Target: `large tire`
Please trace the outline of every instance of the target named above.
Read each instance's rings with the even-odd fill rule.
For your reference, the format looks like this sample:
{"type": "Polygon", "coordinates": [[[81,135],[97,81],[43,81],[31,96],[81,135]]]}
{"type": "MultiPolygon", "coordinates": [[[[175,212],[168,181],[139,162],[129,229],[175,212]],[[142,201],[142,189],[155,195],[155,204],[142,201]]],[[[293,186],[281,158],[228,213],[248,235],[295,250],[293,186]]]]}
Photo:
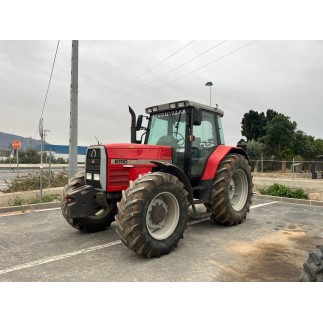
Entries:
{"type": "Polygon", "coordinates": [[[244,156],[237,154],[228,154],[221,162],[219,166],[213,182],[209,198],[205,205],[211,213],[211,219],[220,224],[227,225],[236,225],[241,223],[246,217],[249,211],[252,200],[253,189],[252,178],[250,167],[244,156]]]}
{"type": "Polygon", "coordinates": [[[323,245],[318,245],[314,250],[310,252],[308,258],[304,264],[303,265],[303,271],[301,276],[299,280],[301,282],[323,282],[323,245]]]}
{"type": "Polygon", "coordinates": [[[65,186],[62,194],[61,201],[61,205],[62,213],[67,222],[74,228],[80,231],[85,232],[95,232],[103,230],[107,227],[109,227],[114,220],[114,217],[117,212],[116,202],[110,204],[105,208],[99,205],[94,215],[90,214],[85,218],[73,218],[68,215],[67,210],[67,203],[64,196],[78,188],[79,188],[85,185],[84,177],[84,173],[85,172],[81,171],[71,178],[65,186]]]}
{"type": "Polygon", "coordinates": [[[138,254],[148,257],[158,257],[164,254],[168,254],[173,248],[177,247],[178,242],[183,236],[184,231],[187,225],[188,207],[189,205],[187,197],[188,193],[185,191],[183,183],[180,182],[178,178],[170,174],[160,172],[157,172],[141,176],[136,181],[131,182],[127,190],[123,192],[121,201],[118,204],[118,215],[116,216],[117,232],[124,244],[138,254]]]}

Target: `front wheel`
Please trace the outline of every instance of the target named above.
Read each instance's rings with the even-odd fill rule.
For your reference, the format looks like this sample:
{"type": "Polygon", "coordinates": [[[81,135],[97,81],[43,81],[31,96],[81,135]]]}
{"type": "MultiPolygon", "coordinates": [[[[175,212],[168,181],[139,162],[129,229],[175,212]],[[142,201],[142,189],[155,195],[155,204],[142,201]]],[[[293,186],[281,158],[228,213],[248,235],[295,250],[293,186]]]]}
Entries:
{"type": "Polygon", "coordinates": [[[205,205],[211,213],[211,219],[220,224],[229,225],[233,225],[240,224],[246,217],[249,211],[253,192],[252,191],[253,186],[252,181],[252,177],[250,167],[244,156],[237,154],[228,154],[221,162],[219,166],[213,182],[209,198],[205,205]]]}
{"type": "Polygon", "coordinates": [[[116,220],[118,226],[117,231],[122,241],[131,249],[138,254],[141,254],[148,257],[158,257],[169,252],[176,247],[179,241],[183,236],[187,221],[188,201],[187,197],[188,193],[185,191],[184,186],[176,177],[170,174],[160,172],[156,172],[142,176],[130,184],[127,190],[123,192],[121,201],[118,204],[118,213],[116,220]]]}
{"type": "Polygon", "coordinates": [[[62,215],[71,226],[76,229],[83,232],[95,232],[103,230],[107,227],[109,227],[114,220],[114,217],[117,212],[116,202],[113,202],[105,207],[98,205],[96,209],[92,214],[88,214],[87,217],[81,218],[75,218],[69,215],[67,210],[68,202],[65,198],[68,194],[81,187],[85,185],[84,175],[83,171],[77,173],[74,177],[72,177],[64,187],[61,199],[61,205],[62,215]]]}

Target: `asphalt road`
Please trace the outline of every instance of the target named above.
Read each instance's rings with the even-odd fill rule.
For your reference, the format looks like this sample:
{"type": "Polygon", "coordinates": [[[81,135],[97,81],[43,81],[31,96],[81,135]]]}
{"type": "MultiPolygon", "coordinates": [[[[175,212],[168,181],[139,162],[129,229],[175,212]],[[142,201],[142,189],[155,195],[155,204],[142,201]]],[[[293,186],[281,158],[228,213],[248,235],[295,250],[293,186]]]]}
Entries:
{"type": "Polygon", "coordinates": [[[240,225],[232,227],[225,227],[216,224],[207,217],[190,222],[181,241],[173,252],[160,258],[146,258],[137,255],[120,241],[115,231],[115,223],[105,231],[92,234],[81,233],[69,226],[63,218],[59,209],[22,214],[0,215],[0,281],[5,282],[71,281],[108,282],[237,282],[245,281],[274,282],[297,281],[302,271],[302,265],[311,250],[318,244],[323,243],[323,208],[319,207],[259,200],[254,200],[252,208],[246,220],[240,225]]]}

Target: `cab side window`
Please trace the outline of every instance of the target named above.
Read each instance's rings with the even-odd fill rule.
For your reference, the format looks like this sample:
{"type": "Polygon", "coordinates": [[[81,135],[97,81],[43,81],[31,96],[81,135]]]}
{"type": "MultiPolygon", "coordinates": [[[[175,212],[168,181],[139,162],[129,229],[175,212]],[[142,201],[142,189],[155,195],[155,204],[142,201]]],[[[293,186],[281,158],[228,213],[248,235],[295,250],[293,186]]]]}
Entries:
{"type": "Polygon", "coordinates": [[[211,112],[203,110],[202,113],[202,120],[201,125],[197,126],[193,126],[193,135],[195,136],[195,140],[192,143],[191,158],[192,156],[191,171],[192,176],[202,175],[205,167],[206,162],[209,156],[218,144],[216,127],[216,123],[215,114],[211,112]]]}

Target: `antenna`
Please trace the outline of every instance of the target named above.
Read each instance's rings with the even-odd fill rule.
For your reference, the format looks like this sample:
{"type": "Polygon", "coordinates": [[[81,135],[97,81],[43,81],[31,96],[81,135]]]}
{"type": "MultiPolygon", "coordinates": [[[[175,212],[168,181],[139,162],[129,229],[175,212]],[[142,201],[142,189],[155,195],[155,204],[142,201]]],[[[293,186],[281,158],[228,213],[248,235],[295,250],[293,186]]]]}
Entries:
{"type": "Polygon", "coordinates": [[[99,141],[96,136],[95,137],[99,146],[99,143],[100,145],[99,141]]]}

